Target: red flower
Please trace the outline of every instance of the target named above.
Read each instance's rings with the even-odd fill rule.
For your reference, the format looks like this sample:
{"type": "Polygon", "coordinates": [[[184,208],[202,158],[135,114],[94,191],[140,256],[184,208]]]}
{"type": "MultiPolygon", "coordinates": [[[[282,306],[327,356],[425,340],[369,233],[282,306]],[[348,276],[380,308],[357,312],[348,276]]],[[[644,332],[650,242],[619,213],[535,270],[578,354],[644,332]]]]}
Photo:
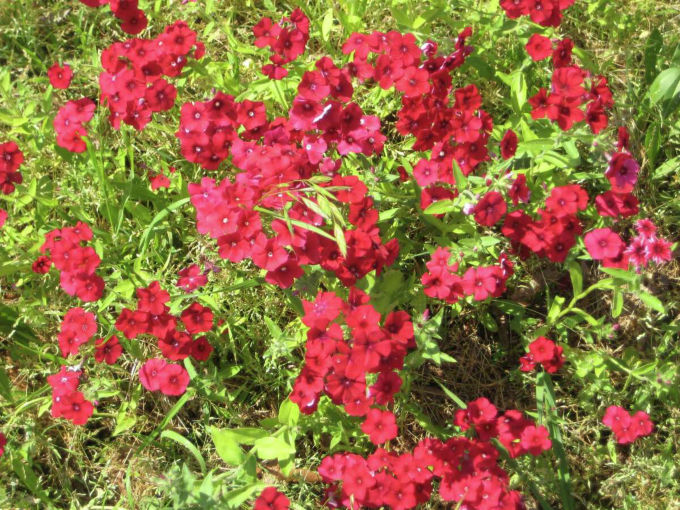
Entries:
{"type": "Polygon", "coordinates": [[[94,408],[91,402],[87,401],[82,393],[78,391],[72,391],[74,392],[62,396],[56,405],[57,409],[53,409],[53,414],[63,417],[71,421],[76,425],[81,425],[85,424],[93,413],[94,408]]]}
{"type": "Polygon", "coordinates": [[[15,142],[6,142],[0,145],[0,191],[4,194],[9,194],[13,192],[15,188],[15,184],[21,184],[23,180],[21,173],[17,171],[19,167],[23,162],[24,158],[23,154],[15,142]]]}
{"type": "Polygon", "coordinates": [[[150,313],[153,315],[159,315],[164,313],[167,309],[165,303],[169,301],[170,297],[168,292],[162,289],[158,281],[154,281],[146,288],[137,288],[136,293],[138,300],[138,309],[141,311],[150,313]]]}
{"type": "Polygon", "coordinates": [[[550,196],[546,200],[546,208],[557,217],[562,217],[575,214],[586,209],[588,202],[588,194],[577,184],[560,186],[552,188],[550,196]]]}
{"type": "Polygon", "coordinates": [[[518,144],[518,140],[517,136],[513,130],[508,129],[505,134],[501,142],[501,154],[502,158],[506,160],[511,158],[515,155],[517,148],[518,144]]]}
{"type": "Polygon", "coordinates": [[[389,411],[383,411],[379,409],[370,409],[367,414],[365,420],[361,426],[361,430],[368,435],[371,442],[377,445],[382,444],[396,437],[398,432],[396,421],[394,414],[389,411]]]}
{"type": "Polygon", "coordinates": [[[164,394],[170,396],[177,396],[182,395],[186,391],[190,378],[188,373],[185,368],[177,364],[168,364],[160,371],[158,383],[158,389],[164,394]]]}
{"type": "Polygon", "coordinates": [[[201,270],[198,265],[192,263],[192,265],[178,272],[178,276],[180,277],[177,282],[177,286],[181,288],[186,292],[191,292],[203,286],[207,283],[207,276],[201,272],[201,270]]]}
{"type": "Polygon", "coordinates": [[[302,318],[302,322],[311,328],[322,330],[326,329],[330,322],[336,319],[344,307],[343,301],[332,292],[324,292],[320,291],[312,302],[304,300],[302,302],[305,314],[302,318]]]}
{"type": "Polygon", "coordinates": [[[523,430],[520,437],[520,443],[522,447],[532,455],[536,456],[541,454],[542,452],[550,449],[552,445],[547,428],[543,426],[536,426],[530,425],[523,430]]]}
{"type": "Polygon", "coordinates": [[[552,52],[552,42],[549,38],[535,32],[530,38],[525,47],[528,53],[534,61],[539,61],[548,57],[552,52]]]}
{"type": "Polygon", "coordinates": [[[0,456],[1,458],[4,453],[5,447],[7,443],[6,437],[1,431],[0,433],[0,456]]]}
{"type": "Polygon", "coordinates": [[[377,404],[382,405],[386,405],[394,400],[394,395],[399,392],[402,384],[402,379],[396,372],[391,371],[389,372],[381,372],[375,384],[370,387],[370,394],[374,397],[377,404]]]}
{"type": "Polygon", "coordinates": [[[52,264],[51,258],[41,255],[33,262],[32,267],[33,272],[40,274],[45,274],[49,272],[52,264]]]}
{"type": "Polygon", "coordinates": [[[537,94],[528,99],[529,104],[532,106],[532,110],[531,115],[534,120],[547,117],[548,113],[548,97],[546,88],[541,88],[537,94]]]}
{"type": "Polygon", "coordinates": [[[579,107],[581,103],[579,98],[572,98],[554,93],[548,97],[547,115],[551,120],[556,121],[561,129],[565,131],[569,130],[576,123],[585,120],[585,114],[579,107]]]}
{"type": "Polygon", "coordinates": [[[639,411],[632,416],[626,410],[619,406],[608,407],[602,420],[603,425],[611,428],[619,444],[626,444],[631,443],[640,437],[646,436],[652,433],[654,426],[647,413],[639,411]]]}
{"type": "Polygon", "coordinates": [[[109,365],[113,365],[121,355],[123,350],[116,335],[112,335],[106,342],[103,337],[95,342],[95,360],[100,363],[104,361],[109,365]]]}
{"type": "Polygon", "coordinates": [[[503,197],[499,192],[492,191],[485,194],[477,204],[473,211],[475,219],[480,225],[488,226],[492,226],[500,220],[507,211],[507,205],[503,197]]]}
{"type": "Polygon", "coordinates": [[[67,63],[60,67],[56,62],[48,69],[48,76],[51,84],[54,88],[61,89],[66,89],[69,87],[73,73],[69,65],[67,63]]]}
{"type": "Polygon", "coordinates": [[[288,498],[274,487],[268,487],[263,490],[255,501],[253,510],[288,510],[290,502],[288,498]]]}
{"type": "Polygon", "coordinates": [[[212,346],[209,342],[206,337],[200,337],[193,341],[191,345],[191,356],[195,359],[199,361],[206,361],[209,357],[213,350],[212,346]]]}
{"type": "Polygon", "coordinates": [[[638,163],[630,154],[623,152],[618,152],[614,154],[609,162],[609,166],[605,174],[610,182],[612,190],[617,193],[628,193],[632,191],[637,181],[640,168],[638,163]]]}
{"type": "Polygon", "coordinates": [[[210,308],[203,306],[196,302],[195,302],[183,311],[181,315],[181,319],[187,330],[191,334],[206,332],[212,328],[213,322],[213,313],[210,308]]]}
{"type": "Polygon", "coordinates": [[[163,370],[167,365],[166,361],[160,358],[154,358],[146,361],[139,370],[139,375],[140,381],[143,387],[150,391],[156,391],[160,389],[161,383],[161,374],[163,370]]]}
{"type": "Polygon", "coordinates": [[[8,214],[4,209],[0,209],[0,228],[2,228],[3,227],[8,216],[8,214]]]}
{"type": "Polygon", "coordinates": [[[553,66],[556,68],[565,67],[571,65],[572,59],[572,51],[574,44],[572,40],[568,38],[566,38],[558,42],[553,53],[553,66]]]}
{"type": "Polygon", "coordinates": [[[513,183],[508,191],[508,195],[511,199],[514,206],[518,205],[519,202],[528,203],[530,198],[530,191],[527,185],[526,174],[518,174],[513,183]]]}
{"type": "Polygon", "coordinates": [[[619,235],[608,228],[602,228],[593,230],[585,235],[584,240],[587,250],[593,259],[597,260],[612,259],[618,257],[625,247],[625,245],[619,235]]]}

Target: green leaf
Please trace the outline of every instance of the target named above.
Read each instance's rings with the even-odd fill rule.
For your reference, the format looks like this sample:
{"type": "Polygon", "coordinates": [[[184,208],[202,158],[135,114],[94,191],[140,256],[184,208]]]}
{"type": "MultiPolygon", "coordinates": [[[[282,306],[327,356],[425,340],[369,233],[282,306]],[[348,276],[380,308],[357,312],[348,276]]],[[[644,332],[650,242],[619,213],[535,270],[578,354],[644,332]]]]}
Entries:
{"type": "Polygon", "coordinates": [[[300,415],[300,411],[298,405],[296,404],[287,397],[282,403],[279,409],[278,418],[279,423],[293,427],[298,423],[300,415]]]}
{"type": "Polygon", "coordinates": [[[453,200],[446,199],[444,200],[440,200],[432,203],[424,210],[424,214],[432,215],[441,214],[454,210],[458,207],[453,200]]]}
{"type": "Polygon", "coordinates": [[[241,427],[243,428],[230,429],[231,435],[235,441],[241,444],[246,444],[251,445],[255,444],[258,440],[268,436],[268,432],[264,430],[259,428],[249,427],[241,427]]]}
{"type": "Polygon", "coordinates": [[[252,499],[254,495],[262,491],[268,485],[263,483],[256,483],[227,492],[223,498],[229,509],[239,509],[247,500],[252,499]]]}
{"type": "Polygon", "coordinates": [[[541,372],[537,374],[536,383],[536,398],[538,406],[539,416],[549,430],[550,436],[553,444],[552,449],[559,461],[558,467],[559,489],[560,497],[563,509],[568,510],[574,510],[575,504],[571,491],[571,479],[568,461],[565,452],[560,428],[555,413],[557,406],[551,379],[549,374],[545,372],[541,372]]]}
{"type": "Polygon", "coordinates": [[[633,271],[616,268],[601,267],[600,270],[618,279],[631,283],[637,281],[638,277],[633,271]]]}
{"type": "Polygon", "coordinates": [[[565,302],[565,298],[561,296],[555,296],[555,297],[550,307],[547,317],[547,324],[554,324],[558,317],[559,317],[562,310],[562,306],[565,302]]]}
{"type": "Polygon", "coordinates": [[[456,187],[458,191],[462,191],[466,188],[468,184],[468,180],[462,172],[456,160],[454,158],[452,162],[453,168],[453,173],[455,180],[456,187]]]}
{"type": "Polygon", "coordinates": [[[569,261],[568,267],[574,295],[578,295],[582,292],[583,288],[583,278],[581,266],[576,260],[569,261]]]}
{"type": "Polygon", "coordinates": [[[329,8],[326,12],[322,21],[321,34],[322,32],[322,38],[324,41],[328,41],[331,30],[333,26],[334,17],[333,16],[333,9],[329,8]]]}
{"type": "Polygon", "coordinates": [[[680,67],[672,67],[661,72],[656,78],[650,87],[648,95],[652,103],[656,104],[662,101],[668,101],[680,93],[680,67]]]}
{"type": "Polygon", "coordinates": [[[616,288],[613,293],[611,309],[612,309],[612,317],[617,318],[622,313],[624,301],[623,296],[623,292],[618,288],[616,288]]]}
{"type": "Polygon", "coordinates": [[[174,431],[170,430],[164,430],[161,434],[161,438],[169,439],[173,441],[187,449],[194,457],[197,461],[201,469],[202,474],[206,472],[206,465],[205,461],[197,447],[193,444],[185,437],[174,431]]]}
{"type": "Polygon", "coordinates": [[[637,295],[644,304],[648,307],[660,313],[666,313],[666,310],[662,302],[656,297],[644,291],[640,291],[637,295]]]}
{"type": "Polygon", "coordinates": [[[441,387],[442,391],[462,409],[467,409],[467,404],[454,393],[443,385],[442,383],[435,379],[435,382],[441,387]]]}
{"type": "Polygon", "coordinates": [[[254,445],[258,456],[262,460],[285,459],[290,456],[295,454],[295,448],[279,437],[265,437],[257,440],[254,445]]]}
{"type": "Polygon", "coordinates": [[[217,452],[224,462],[232,466],[240,466],[244,460],[245,456],[242,449],[234,438],[230,430],[223,429],[211,428],[210,433],[217,452]]]}

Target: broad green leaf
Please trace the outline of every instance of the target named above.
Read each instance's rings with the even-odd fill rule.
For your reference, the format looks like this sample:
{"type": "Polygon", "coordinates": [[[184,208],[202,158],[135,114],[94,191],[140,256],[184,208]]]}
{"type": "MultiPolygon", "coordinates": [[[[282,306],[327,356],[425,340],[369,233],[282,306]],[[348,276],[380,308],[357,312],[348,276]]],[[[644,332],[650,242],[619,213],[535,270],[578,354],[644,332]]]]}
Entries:
{"type": "Polygon", "coordinates": [[[241,448],[238,443],[234,438],[230,430],[223,429],[211,428],[211,436],[217,452],[224,462],[232,466],[239,466],[244,461],[245,456],[241,448]]]}
{"type": "Polygon", "coordinates": [[[263,460],[285,459],[295,453],[295,448],[279,437],[265,437],[257,440],[254,444],[258,457],[263,460]]]}
{"type": "Polygon", "coordinates": [[[653,104],[656,104],[662,101],[666,101],[671,99],[680,93],[680,67],[672,67],[661,72],[656,78],[650,87],[648,93],[649,97],[653,104]]]}
{"type": "Polygon", "coordinates": [[[657,297],[650,294],[642,291],[636,294],[644,304],[650,308],[662,314],[666,312],[666,310],[663,304],[657,297]]]}

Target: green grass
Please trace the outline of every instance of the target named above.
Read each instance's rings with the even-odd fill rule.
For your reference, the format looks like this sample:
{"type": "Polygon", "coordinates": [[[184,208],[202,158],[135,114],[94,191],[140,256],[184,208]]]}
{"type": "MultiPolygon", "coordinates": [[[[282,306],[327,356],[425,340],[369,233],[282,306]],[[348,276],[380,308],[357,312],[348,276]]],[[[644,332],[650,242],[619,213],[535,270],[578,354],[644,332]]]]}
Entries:
{"type": "MultiPolygon", "coordinates": [[[[196,367],[201,376],[185,398],[170,399],[143,391],[133,373],[139,362],[127,355],[115,366],[90,368],[85,393],[101,402],[87,428],[49,417],[50,394],[45,377],[58,369],[56,336],[64,311],[75,304],[59,288],[55,271],[43,278],[29,271],[45,232],[80,219],[92,225],[110,300],[95,304],[99,323],[111,335],[118,310],[133,303],[134,288],[158,278],[164,288],[173,289],[176,272],[195,260],[219,261],[213,243],[196,233],[194,210],[187,202],[186,182],[197,182],[205,172],[181,159],[174,134],[179,109],[158,115],[141,135],[128,128],[114,133],[100,110],[90,124],[92,151],[76,157],[55,150],[51,121],[58,107],[68,99],[97,96],[98,54],[107,45],[124,37],[108,8],[93,10],[75,1],[7,0],[0,2],[0,141],[19,138],[26,157],[22,191],[1,199],[13,219],[0,232],[0,390],[6,382],[11,391],[0,392],[0,427],[11,441],[0,463],[0,508],[217,508],[219,496],[241,485],[217,453],[210,435],[211,428],[261,427],[271,430],[303,358],[303,334],[295,311],[296,295],[266,287],[253,264],[218,263],[222,271],[211,275],[209,286],[193,295],[225,321],[209,335],[215,350],[211,362],[196,367]],[[50,91],[45,71],[55,60],[69,62],[76,73],[69,91],[50,91]],[[152,193],[146,184],[147,172],[171,166],[178,168],[171,190],[152,193]]],[[[665,316],[651,311],[632,294],[626,295],[618,333],[566,321],[558,326],[571,347],[565,373],[554,378],[544,422],[561,431],[563,456],[517,460],[511,485],[530,497],[534,485],[554,508],[563,508],[566,497],[575,509],[680,509],[679,314],[680,271],[676,260],[648,278],[644,286],[667,306],[665,316]],[[602,409],[611,402],[652,409],[658,432],[628,447],[616,446],[600,423],[602,409]]],[[[648,90],[659,71],[680,64],[680,8],[661,0],[626,1],[576,0],[588,8],[572,7],[558,33],[572,37],[610,81],[617,102],[613,123],[630,127],[633,153],[643,165],[639,197],[644,210],[670,239],[678,240],[680,216],[680,117],[649,101],[648,90]]],[[[430,36],[450,48],[452,33],[479,18],[486,19],[485,2],[323,2],[200,1],[182,5],[176,0],[142,1],[150,19],[149,37],[177,18],[186,19],[208,48],[209,64],[197,65],[178,82],[178,103],[209,98],[212,86],[248,98],[265,99],[277,114],[286,113],[276,91],[256,72],[265,57],[251,45],[251,27],[264,15],[279,16],[300,3],[312,21],[312,39],[302,63],[327,53],[338,56],[340,42],[353,30],[407,30],[404,24],[423,16],[416,35],[430,36]],[[329,11],[335,21],[325,39],[321,24],[329,11]]],[[[425,364],[409,375],[410,393],[399,398],[401,447],[408,448],[428,433],[450,433],[456,402],[448,399],[440,384],[465,402],[485,395],[501,408],[536,409],[534,378],[515,371],[526,331],[545,324],[548,297],[561,288],[543,263],[528,263],[520,272],[539,283],[520,317],[493,304],[483,309],[498,325],[498,332],[479,323],[480,310],[446,314],[438,347],[458,361],[454,364],[425,364]]],[[[329,433],[343,423],[330,409],[313,424],[307,420],[297,441],[296,468],[313,470],[329,450],[329,433]]],[[[502,32],[501,39],[475,38],[476,52],[505,71],[514,70],[523,50],[515,32],[502,32]]],[[[297,508],[316,508],[323,489],[315,483],[284,482],[265,471],[262,481],[281,484],[297,508]]],[[[509,89],[498,79],[480,85],[486,108],[500,125],[513,114],[506,101],[509,89]]],[[[395,97],[361,91],[359,100],[368,113],[397,109],[395,97]]],[[[578,305],[596,317],[609,315],[610,294],[602,291],[578,305]]],[[[399,217],[394,229],[404,228],[415,246],[429,235],[426,227],[399,217]]],[[[405,279],[422,264],[423,257],[411,256],[401,268],[405,279]]],[[[385,184],[376,182],[374,189],[389,204],[399,202],[385,184]]],[[[480,71],[470,68],[468,75],[456,74],[462,85],[482,80],[480,71]]],[[[191,298],[173,291],[172,308],[179,311],[191,298]]],[[[281,82],[286,102],[293,98],[295,80],[281,82]]],[[[154,346],[143,340],[135,348],[144,355],[154,352],[154,346]]],[[[526,78],[532,87],[548,79],[546,73],[526,78]]],[[[413,293],[405,293],[398,304],[410,306],[413,293]]],[[[350,164],[359,169],[369,164],[357,157],[350,164]]],[[[382,161],[376,175],[386,175],[390,167],[382,161]]],[[[350,447],[366,446],[355,434],[350,447]]],[[[586,273],[586,287],[600,277],[586,273]]],[[[445,508],[435,500],[427,508],[445,508]]]]}

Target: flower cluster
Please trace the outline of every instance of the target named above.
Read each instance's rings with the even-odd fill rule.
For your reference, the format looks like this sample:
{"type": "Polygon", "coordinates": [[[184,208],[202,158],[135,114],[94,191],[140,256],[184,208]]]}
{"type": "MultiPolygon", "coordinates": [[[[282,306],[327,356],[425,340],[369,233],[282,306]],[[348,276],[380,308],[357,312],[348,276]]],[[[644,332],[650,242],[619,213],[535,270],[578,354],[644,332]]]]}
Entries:
{"type": "Polygon", "coordinates": [[[64,64],[61,67],[58,63],[54,63],[48,70],[47,74],[51,85],[57,89],[66,89],[69,87],[73,74],[72,70],[68,64],[64,64]]]}
{"type": "Polygon", "coordinates": [[[500,4],[509,18],[514,19],[524,16],[529,16],[533,22],[546,27],[558,27],[562,20],[562,12],[575,3],[575,0],[501,0],[500,4]]]}
{"type": "Polygon", "coordinates": [[[572,54],[573,42],[568,38],[558,42],[553,50],[549,45],[550,41],[535,33],[527,44],[527,50],[533,59],[537,60],[544,56],[549,48],[552,55],[553,73],[550,93],[544,88],[528,100],[532,107],[531,116],[535,120],[547,117],[565,131],[571,129],[574,124],[585,120],[594,134],[598,134],[608,126],[608,118],[605,110],[614,106],[612,94],[607,84],[607,79],[602,76],[591,77],[588,72],[572,62],[572,54]],[[586,88],[586,79],[590,80],[586,88]],[[585,111],[580,108],[585,104],[585,111]]]}
{"type": "MultiPolygon", "coordinates": [[[[24,155],[15,142],[10,141],[0,144],[0,193],[7,195],[11,193],[15,190],[15,184],[21,184],[23,180],[23,176],[18,170],[24,160],[24,155]]],[[[0,209],[0,228],[3,226],[8,216],[6,210],[0,209]]]]}
{"type": "MultiPolygon", "coordinates": [[[[582,225],[577,216],[577,212],[585,210],[588,204],[588,194],[577,184],[554,187],[545,201],[545,207],[537,210],[540,220],[536,220],[522,210],[518,209],[508,214],[505,219],[501,231],[511,242],[512,249],[525,259],[532,252],[541,257],[545,257],[554,262],[564,262],[570,250],[576,243],[576,239],[582,232],[582,225]]],[[[528,193],[523,176],[518,176],[509,193],[515,203],[522,198],[523,193],[528,200],[528,193]]]]}
{"type": "Polygon", "coordinates": [[[280,492],[274,487],[266,487],[259,495],[254,504],[253,510],[288,510],[290,503],[289,499],[284,494],[280,492]]]}
{"type": "MultiPolygon", "coordinates": [[[[519,493],[508,488],[509,476],[498,464],[499,452],[491,443],[463,437],[455,437],[446,441],[430,438],[422,439],[412,452],[398,454],[379,448],[366,458],[350,453],[340,453],[324,458],[318,470],[324,481],[331,486],[326,491],[326,505],[331,508],[378,508],[383,506],[396,510],[411,509],[430,500],[434,481],[439,480],[439,495],[442,500],[457,503],[463,508],[471,510],[488,510],[500,508],[518,510],[525,508],[519,493]]],[[[542,448],[545,440],[541,434],[535,434],[538,438],[530,440],[531,448],[542,448]]]]}
{"type": "Polygon", "coordinates": [[[646,436],[652,433],[654,426],[648,414],[643,411],[639,411],[632,415],[622,407],[613,405],[608,407],[602,420],[603,424],[611,429],[616,437],[618,444],[628,444],[634,442],[637,438],[646,436]]]}
{"type": "MultiPolygon", "coordinates": [[[[142,334],[151,335],[157,339],[157,344],[163,356],[171,361],[180,361],[190,356],[199,361],[208,360],[213,348],[205,336],[192,338],[196,335],[210,331],[213,325],[213,312],[196,301],[184,309],[179,317],[170,314],[169,308],[166,304],[170,299],[169,293],[161,288],[159,282],[154,281],[147,288],[137,288],[137,309],[123,308],[114,325],[128,339],[133,339],[142,334]],[[178,322],[182,323],[184,330],[177,329],[178,322]]],[[[181,365],[169,363],[160,358],[155,358],[146,361],[140,370],[140,380],[143,386],[150,391],[160,390],[167,395],[181,395],[186,389],[189,379],[188,373],[181,365]]]]}
{"type": "Polygon", "coordinates": [[[71,152],[80,153],[84,152],[87,146],[82,138],[88,136],[88,132],[84,125],[93,118],[96,107],[95,102],[88,98],[81,98],[83,99],[69,101],[63,106],[59,110],[52,123],[56,133],[56,141],[57,145],[71,152]]]}
{"type": "Polygon", "coordinates": [[[52,389],[52,402],[51,415],[55,418],[62,417],[71,421],[76,425],[82,425],[86,423],[93,412],[94,407],[92,402],[86,400],[83,394],[78,389],[82,372],[79,368],[75,368],[67,367],[62,365],[59,372],[47,377],[48,382],[52,389]]]}
{"type": "Polygon", "coordinates": [[[69,309],[65,315],[61,325],[61,329],[58,335],[58,340],[62,356],[64,357],[77,354],[81,345],[88,342],[97,331],[96,319],[94,314],[86,311],[79,307],[69,309]]]}
{"type": "Polygon", "coordinates": [[[24,160],[24,155],[15,142],[10,141],[0,144],[0,192],[6,195],[12,193],[15,189],[15,184],[21,184],[23,180],[22,175],[18,170],[24,160]]]}
{"type": "Polygon", "coordinates": [[[369,302],[369,296],[358,288],[351,288],[348,300],[344,301],[332,292],[319,292],[313,301],[302,300],[305,312],[302,322],[310,328],[307,333],[305,363],[294,384],[290,399],[295,402],[303,413],[310,414],[316,410],[321,394],[327,394],[335,405],[342,405],[350,416],[367,416],[362,428],[370,437],[373,442],[381,443],[397,435],[394,415],[371,406],[385,406],[391,402],[403,382],[395,370],[401,369],[408,349],[415,347],[413,325],[407,313],[402,311],[391,312],[381,322],[381,316],[369,302]],[[347,325],[345,330],[341,327],[340,318],[347,325]],[[369,386],[368,377],[374,378],[375,382],[369,386]]]}
{"type": "Polygon", "coordinates": [[[412,149],[420,151],[431,151],[430,157],[420,159],[413,168],[413,176],[421,188],[421,205],[423,209],[435,201],[456,196],[453,160],[467,176],[483,161],[488,159],[487,143],[493,124],[489,115],[481,109],[482,100],[476,87],[471,85],[453,91],[451,72],[462,65],[473,49],[464,43],[472,32],[468,27],[458,35],[454,52],[447,55],[438,55],[438,45],[430,40],[419,49],[412,33],[402,34],[397,32],[364,34],[354,32],[342,47],[345,54],[354,53],[353,61],[347,66],[351,74],[363,81],[372,80],[384,89],[396,88],[402,95],[402,107],[397,114],[396,130],[403,136],[411,134],[417,138],[412,149]],[[451,105],[449,97],[455,97],[451,105]]]}
{"type": "Polygon", "coordinates": [[[457,274],[459,266],[457,262],[452,264],[448,263],[451,257],[450,248],[438,247],[432,254],[430,259],[426,264],[428,271],[422,275],[421,280],[424,286],[424,291],[427,296],[443,300],[449,303],[454,303],[468,296],[472,296],[475,301],[481,301],[491,297],[500,297],[506,289],[505,284],[507,280],[513,273],[513,265],[503,253],[499,260],[499,265],[474,267],[469,267],[462,276],[457,274]]]}
{"type": "Polygon", "coordinates": [[[181,395],[185,392],[190,380],[189,374],[184,367],[179,364],[171,363],[167,363],[163,358],[153,358],[146,361],[140,369],[139,373],[140,381],[143,387],[150,391],[159,391],[165,395],[170,396],[177,396],[181,395]]]}
{"type": "Polygon", "coordinates": [[[323,185],[338,202],[349,204],[349,220],[356,227],[342,232],[347,254],[342,253],[334,237],[320,228],[326,223],[314,199],[303,192],[301,180],[310,170],[304,152],[292,146],[290,150],[285,150],[283,145],[258,149],[258,158],[248,154],[234,155],[234,163],[247,168],[247,172],[239,173],[233,183],[227,177],[217,185],[213,179],[203,178],[200,184],[189,184],[190,199],[197,212],[197,230],[217,240],[220,256],[233,262],[239,262],[250,257],[256,266],[266,271],[265,281],[283,288],[289,287],[303,274],[302,265],[318,265],[334,274],[348,287],[373,270],[380,272],[382,268],[393,263],[398,252],[398,244],[395,238],[383,245],[377,225],[378,215],[371,198],[366,196],[366,187],[355,177],[336,176],[323,185]],[[260,214],[256,209],[263,206],[280,210],[287,201],[295,201],[287,215],[296,222],[290,227],[284,220],[274,219],[268,225],[274,235],[270,237],[267,233],[260,214]]]}
{"type": "Polygon", "coordinates": [[[121,23],[120,28],[129,35],[136,35],[146,28],[148,21],[146,16],[143,10],[139,9],[138,4],[138,0],[80,0],[80,2],[90,7],[99,7],[108,4],[113,14],[121,23]]]}
{"type": "Polygon", "coordinates": [[[271,79],[279,80],[287,76],[289,71],[282,66],[291,62],[304,53],[306,44],[309,39],[309,20],[301,9],[297,8],[291,12],[290,17],[284,17],[280,22],[274,23],[269,17],[262,18],[253,28],[253,33],[255,37],[254,45],[260,48],[269,47],[272,53],[270,57],[271,64],[264,65],[261,72],[271,79]]]}
{"type": "Polygon", "coordinates": [[[609,228],[601,228],[592,230],[585,235],[584,240],[586,248],[593,259],[602,261],[603,267],[612,267],[624,269],[628,269],[631,262],[638,270],[642,267],[646,267],[650,261],[660,264],[669,261],[672,256],[670,242],[656,235],[656,227],[648,218],[636,221],[635,227],[638,235],[632,239],[627,246],[620,235],[609,228]]]}
{"type": "Polygon", "coordinates": [[[565,361],[563,353],[563,348],[545,337],[541,336],[529,344],[529,352],[520,358],[520,370],[526,372],[531,372],[540,364],[547,373],[555,373],[561,368],[565,361]]]}
{"type": "Polygon", "coordinates": [[[472,426],[480,441],[488,441],[496,437],[506,449],[512,458],[526,454],[530,454],[536,456],[551,448],[552,444],[549,438],[548,430],[543,426],[538,426],[531,420],[525,417],[520,411],[511,409],[499,416],[496,407],[487,399],[482,397],[469,403],[467,407],[456,412],[455,424],[463,430],[467,430],[472,426]]]}
{"type": "Polygon", "coordinates": [[[75,226],[56,229],[45,234],[45,241],[39,249],[43,255],[34,264],[33,271],[47,273],[52,262],[60,272],[60,284],[63,290],[70,296],[77,296],[81,301],[88,302],[97,301],[103,295],[104,280],[94,272],[102,261],[92,247],[84,245],[94,237],[91,230],[85,223],[79,222],[75,226]],[[44,256],[49,251],[49,257],[44,256]]]}
{"type": "Polygon", "coordinates": [[[187,63],[187,58],[191,53],[195,59],[200,59],[205,51],[204,45],[197,41],[196,33],[183,21],[178,21],[164,29],[163,33],[152,39],[136,38],[114,43],[102,52],[101,60],[104,70],[99,76],[102,104],[108,107],[110,112],[109,121],[116,130],[122,121],[141,131],[151,121],[153,113],[169,110],[173,107],[177,91],[175,87],[162,77],[177,77],[187,63]]]}

